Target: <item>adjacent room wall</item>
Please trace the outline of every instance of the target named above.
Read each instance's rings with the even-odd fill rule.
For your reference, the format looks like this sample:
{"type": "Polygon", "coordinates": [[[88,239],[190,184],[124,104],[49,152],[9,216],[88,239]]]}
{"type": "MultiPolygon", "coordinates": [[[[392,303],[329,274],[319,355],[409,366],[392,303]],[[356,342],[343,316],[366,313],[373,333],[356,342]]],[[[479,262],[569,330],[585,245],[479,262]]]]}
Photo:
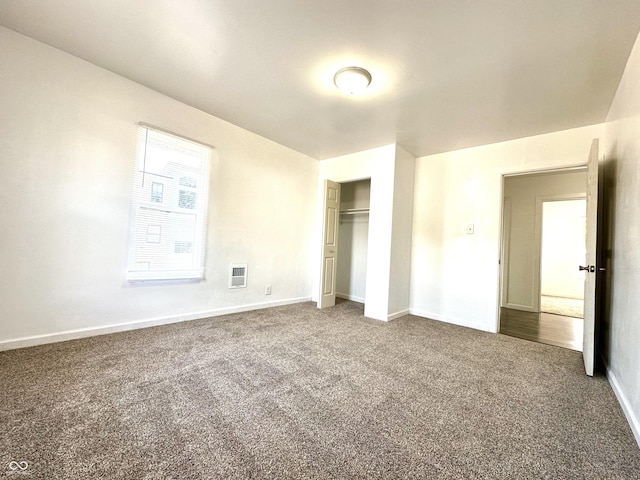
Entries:
{"type": "Polygon", "coordinates": [[[608,376],[635,434],[636,439],[640,445],[640,323],[640,220],[640,41],[637,40],[628,62],[608,115],[602,151],[605,155],[605,209],[603,218],[607,253],[604,310],[600,328],[602,341],[600,348],[608,368],[608,376]]]}
{"type": "Polygon", "coordinates": [[[0,166],[2,170],[0,255],[2,267],[0,286],[0,349],[150,324],[200,317],[282,303],[309,300],[311,292],[316,201],[318,163],[312,159],[63,52],[0,27],[0,53],[3,63],[0,75],[1,103],[0,166]],[[128,240],[130,192],[136,149],[136,123],[141,120],[215,147],[211,176],[205,282],[157,284],[128,284],[124,281],[128,240]],[[248,288],[228,290],[228,269],[231,262],[248,263],[248,288]],[[264,285],[272,285],[272,295],[264,296],[264,285]]]}
{"type": "MultiPolygon", "coordinates": [[[[505,217],[505,241],[503,258],[504,264],[502,306],[527,311],[539,311],[540,285],[540,250],[542,238],[542,201],[563,198],[575,198],[586,195],[586,183],[587,179],[585,171],[524,175],[506,177],[504,181],[505,217]]],[[[581,261],[575,263],[575,272],[578,272],[578,266],[584,262],[584,255],[581,261]]],[[[583,246],[585,242],[585,232],[583,228],[583,246]]]]}
{"type": "Polygon", "coordinates": [[[586,163],[592,139],[602,135],[604,125],[595,125],[490,145],[418,158],[416,162],[411,273],[411,313],[478,329],[496,332],[498,315],[499,266],[502,208],[502,175],[507,174],[581,165],[586,163]],[[466,225],[474,225],[474,234],[466,234],[466,225]]]}
{"type": "Polygon", "coordinates": [[[579,299],[584,299],[584,271],[580,271],[576,266],[585,265],[586,251],[585,239],[586,217],[586,199],[562,201],[551,201],[543,203],[542,230],[541,271],[540,286],[542,295],[579,299]]]}

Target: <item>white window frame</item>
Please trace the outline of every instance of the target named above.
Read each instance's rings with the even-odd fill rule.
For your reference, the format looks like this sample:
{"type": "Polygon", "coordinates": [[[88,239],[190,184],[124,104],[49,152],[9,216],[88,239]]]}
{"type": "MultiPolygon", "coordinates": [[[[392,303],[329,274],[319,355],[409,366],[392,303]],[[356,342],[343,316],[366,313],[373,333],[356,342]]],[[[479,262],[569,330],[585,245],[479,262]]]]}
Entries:
{"type": "Polygon", "coordinates": [[[138,152],[132,188],[129,245],[126,280],[130,282],[177,280],[203,280],[205,271],[206,235],[211,147],[140,122],[138,126],[138,152]],[[163,182],[162,202],[153,201],[152,193],[153,183],[163,182]],[[194,198],[196,202],[180,203],[185,197],[183,190],[189,191],[189,199],[194,198]],[[195,181],[195,186],[180,182],[186,177],[195,181]]]}

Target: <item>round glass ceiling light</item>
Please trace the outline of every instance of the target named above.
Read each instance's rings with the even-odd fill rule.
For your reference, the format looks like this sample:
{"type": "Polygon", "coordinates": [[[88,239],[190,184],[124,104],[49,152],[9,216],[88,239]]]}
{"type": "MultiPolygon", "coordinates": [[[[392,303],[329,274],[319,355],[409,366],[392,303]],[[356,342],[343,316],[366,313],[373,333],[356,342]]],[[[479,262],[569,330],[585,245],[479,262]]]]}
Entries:
{"type": "Polygon", "coordinates": [[[360,67],[352,66],[341,69],[334,75],[334,82],[337,88],[347,95],[358,95],[363,93],[370,84],[372,79],[371,74],[365,69],[360,67]]]}

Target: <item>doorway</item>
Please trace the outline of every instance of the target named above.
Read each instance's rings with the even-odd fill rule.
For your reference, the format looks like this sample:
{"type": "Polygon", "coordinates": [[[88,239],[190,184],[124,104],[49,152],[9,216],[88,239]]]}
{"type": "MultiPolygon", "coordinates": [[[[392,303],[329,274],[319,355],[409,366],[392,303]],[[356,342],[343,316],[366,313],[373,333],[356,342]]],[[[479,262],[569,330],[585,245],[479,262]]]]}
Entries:
{"type": "Polygon", "coordinates": [[[540,312],[575,318],[583,318],[584,312],[584,272],[578,270],[577,266],[582,264],[586,254],[586,198],[565,200],[550,200],[542,202],[542,225],[540,291],[540,312]]]}
{"type": "Polygon", "coordinates": [[[560,311],[557,305],[580,299],[582,295],[576,290],[584,287],[584,276],[577,271],[584,258],[585,244],[585,219],[586,169],[580,168],[505,176],[503,182],[503,235],[502,239],[501,274],[500,333],[525,339],[581,351],[583,342],[583,324],[582,315],[572,315],[566,310],[560,311]]]}

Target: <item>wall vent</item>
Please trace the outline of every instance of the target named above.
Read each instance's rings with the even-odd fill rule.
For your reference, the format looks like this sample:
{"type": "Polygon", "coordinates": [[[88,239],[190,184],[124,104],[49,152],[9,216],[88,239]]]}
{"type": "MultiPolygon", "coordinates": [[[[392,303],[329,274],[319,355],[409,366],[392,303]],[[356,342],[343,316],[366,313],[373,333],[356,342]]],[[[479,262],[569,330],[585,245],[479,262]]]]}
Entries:
{"type": "Polygon", "coordinates": [[[245,288],[247,285],[247,264],[231,264],[229,271],[229,288],[245,288]]]}

